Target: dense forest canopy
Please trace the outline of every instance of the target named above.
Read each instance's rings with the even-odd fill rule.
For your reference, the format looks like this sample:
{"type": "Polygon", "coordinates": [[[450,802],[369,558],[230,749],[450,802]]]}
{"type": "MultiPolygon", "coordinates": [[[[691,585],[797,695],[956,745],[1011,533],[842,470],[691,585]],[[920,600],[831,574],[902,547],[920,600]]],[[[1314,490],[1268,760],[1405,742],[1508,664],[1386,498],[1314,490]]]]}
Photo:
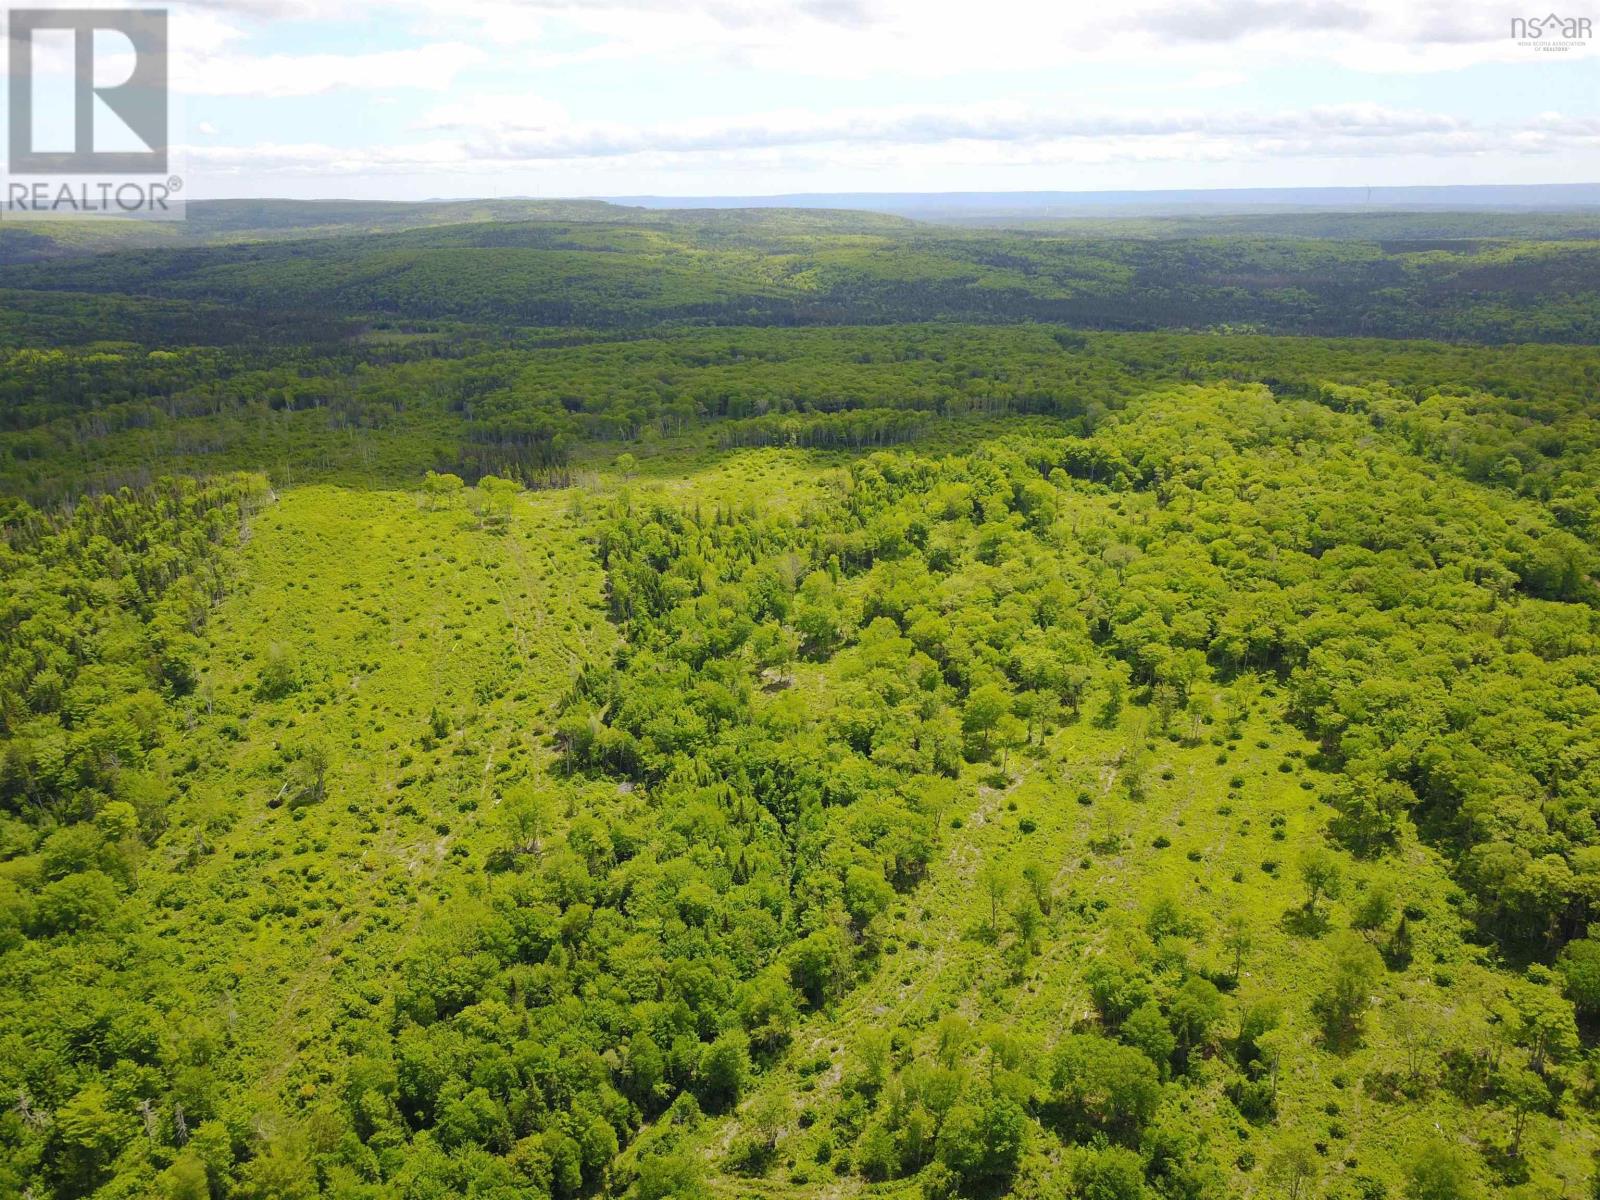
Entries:
{"type": "Polygon", "coordinates": [[[979,322],[1041,321],[1104,329],[1223,329],[1279,333],[1517,341],[1593,342],[1600,245],[1593,222],[1471,215],[1419,225],[1415,213],[1388,217],[1255,220],[1254,232],[1229,236],[1183,221],[995,230],[950,229],[879,215],[779,209],[662,213],[601,207],[598,212],[558,209],[547,219],[441,224],[419,215],[416,228],[367,232],[358,215],[326,236],[269,242],[226,239],[96,254],[73,253],[73,243],[23,229],[0,242],[7,287],[39,292],[148,297],[194,305],[193,331],[205,340],[228,335],[226,313],[260,315],[275,323],[307,312],[338,319],[452,321],[496,328],[566,326],[642,330],[667,322],[721,325],[834,325],[936,320],[979,322]]]}
{"type": "Polygon", "coordinates": [[[1267,216],[991,231],[824,212],[629,213],[587,203],[534,212],[511,206],[219,210],[202,229],[94,245],[48,230],[0,239],[0,1035],[0,1194],[224,1200],[789,1196],[982,1197],[1588,1200],[1600,1181],[1600,444],[1593,228],[1585,215],[1267,216]]]}

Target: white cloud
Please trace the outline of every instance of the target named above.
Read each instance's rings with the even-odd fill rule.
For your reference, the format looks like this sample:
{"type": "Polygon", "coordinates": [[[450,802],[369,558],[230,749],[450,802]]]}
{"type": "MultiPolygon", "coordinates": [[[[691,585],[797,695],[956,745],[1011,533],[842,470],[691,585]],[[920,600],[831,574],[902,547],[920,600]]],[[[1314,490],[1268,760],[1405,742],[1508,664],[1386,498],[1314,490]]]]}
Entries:
{"type": "MultiPolygon", "coordinates": [[[[1351,163],[1400,161],[1514,173],[1535,159],[1542,174],[1600,171],[1600,118],[1568,88],[1551,90],[1543,105],[1567,104],[1579,111],[1513,119],[1524,103],[1513,90],[1485,98],[1474,120],[1430,110],[1429,81],[1384,81],[1381,90],[1318,65],[1409,76],[1488,62],[1522,61],[1537,74],[1551,59],[1519,47],[1508,34],[1516,0],[1129,0],[1117,6],[1045,0],[644,0],[195,0],[172,13],[174,81],[181,96],[278,98],[328,95],[326,129],[302,123],[305,106],[289,106],[275,145],[218,147],[213,132],[191,151],[194,170],[238,179],[399,174],[492,176],[531,169],[542,177],[750,175],[814,171],[816,187],[833,187],[843,171],[882,172],[900,187],[953,163],[977,179],[1033,167],[1071,179],[1074,166],[1177,163],[1142,177],[1189,181],[1191,164],[1249,163],[1254,178],[1277,177],[1276,162],[1325,164],[1341,178],[1351,163]],[[874,108],[826,108],[834,78],[891,84],[908,103],[874,108]],[[1029,90],[1027,103],[941,104],[1009,71],[1029,90]],[[808,107],[748,112],[733,65],[765,74],[764,96],[799,96],[808,107]],[[395,144],[342,149],[326,143],[359,136],[383,104],[395,144]],[[1308,105],[1321,90],[1331,99],[1368,94],[1417,97],[1413,103],[1308,105]],[[664,74],[685,85],[659,105],[649,91],[664,74]],[[368,25],[383,38],[368,48],[350,40],[368,25]],[[1227,91],[1251,83],[1254,112],[1227,91]],[[418,116],[418,91],[436,103],[418,116]]],[[[244,125],[220,102],[203,115],[236,128],[244,125]]],[[[1600,38],[1561,62],[1600,54],[1600,38]]]]}
{"type": "Polygon", "coordinates": [[[467,131],[536,132],[557,129],[570,124],[570,118],[564,106],[530,93],[476,93],[444,103],[429,110],[412,125],[414,129],[426,131],[467,131]]]}
{"type": "Polygon", "coordinates": [[[1003,105],[912,107],[818,113],[794,109],[732,119],[647,126],[595,124],[521,130],[498,125],[469,135],[464,144],[471,157],[506,160],[530,160],[605,157],[644,153],[734,152],[816,144],[927,145],[960,142],[1035,144],[1054,142],[1119,140],[1126,143],[1200,137],[1208,141],[1291,140],[1297,138],[1380,140],[1402,137],[1440,137],[1463,131],[1460,121],[1440,114],[1396,111],[1367,104],[1279,113],[1241,111],[1218,113],[1195,110],[1084,112],[1003,105]]]}
{"type": "Polygon", "coordinates": [[[811,160],[825,165],[909,162],[972,165],[1049,165],[1168,162],[1262,162],[1289,157],[1333,160],[1498,155],[1552,155],[1600,150],[1600,120],[1549,113],[1516,125],[1477,125],[1443,114],[1360,105],[1321,107],[1283,113],[1168,111],[1081,113],[1006,106],[767,113],[728,121],[639,126],[571,123],[537,97],[519,98],[536,119],[522,119],[502,96],[483,110],[491,125],[463,130],[470,108],[437,109],[426,128],[463,134],[416,143],[354,150],[313,144],[223,148],[196,146],[190,152],[193,165],[205,171],[376,173],[446,171],[491,173],[506,168],[580,163],[648,166],[757,167],[811,160]]]}
{"type": "MultiPolygon", "coordinates": [[[[202,0],[203,6],[183,19],[205,18],[228,30],[238,23],[379,20],[430,42],[518,49],[518,62],[531,69],[566,63],[635,59],[663,64],[735,63],[805,76],[873,77],[888,74],[934,78],[975,70],[1063,68],[1086,62],[1171,64],[1220,78],[1255,72],[1265,63],[1330,62],[1355,70],[1410,73],[1452,69],[1487,61],[1527,61],[1534,55],[1510,38],[1510,20],[1526,6],[1517,0],[1247,0],[1133,0],[1114,6],[1039,0],[865,0],[415,0],[202,0]]],[[[1600,43],[1593,42],[1574,56],[1600,55],[1600,43]]]]}
{"type": "Polygon", "coordinates": [[[246,55],[223,52],[177,62],[174,83],[179,90],[193,95],[279,97],[315,95],[342,89],[382,89],[408,87],[437,91],[452,89],[461,73],[488,60],[488,52],[474,46],[458,42],[428,44],[409,49],[353,54],[302,54],[246,55]]]}
{"type": "Polygon", "coordinates": [[[1176,86],[1186,89],[1208,90],[1229,88],[1243,85],[1249,81],[1249,76],[1240,71],[1202,70],[1179,82],[1176,86]]]}

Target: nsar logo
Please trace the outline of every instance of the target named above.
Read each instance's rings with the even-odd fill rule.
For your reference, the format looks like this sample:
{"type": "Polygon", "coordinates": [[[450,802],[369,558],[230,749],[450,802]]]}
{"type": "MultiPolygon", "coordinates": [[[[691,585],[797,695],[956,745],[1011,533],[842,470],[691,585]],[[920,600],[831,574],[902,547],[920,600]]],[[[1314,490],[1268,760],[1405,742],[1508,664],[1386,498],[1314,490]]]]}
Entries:
{"type": "Polygon", "coordinates": [[[1546,15],[1534,17],[1519,17],[1511,19],[1511,36],[1522,46],[1549,52],[1561,52],[1584,47],[1592,34],[1592,19],[1588,17],[1565,17],[1552,12],[1546,15]]]}

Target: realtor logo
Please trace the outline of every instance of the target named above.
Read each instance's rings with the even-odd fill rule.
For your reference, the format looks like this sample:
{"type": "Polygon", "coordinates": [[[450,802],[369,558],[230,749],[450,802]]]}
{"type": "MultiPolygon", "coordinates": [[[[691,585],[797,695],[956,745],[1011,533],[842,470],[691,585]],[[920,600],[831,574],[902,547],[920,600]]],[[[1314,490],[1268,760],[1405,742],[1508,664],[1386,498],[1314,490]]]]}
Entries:
{"type": "Polygon", "coordinates": [[[1545,52],[1563,52],[1584,47],[1592,34],[1592,19],[1588,17],[1565,16],[1552,12],[1543,16],[1519,17],[1511,19],[1511,36],[1520,46],[1545,52]]]}
{"type": "Polygon", "coordinates": [[[10,172],[14,175],[164,174],[168,170],[167,10],[21,9],[10,11],[9,54],[10,87],[9,120],[10,172]],[[37,32],[70,31],[73,52],[72,141],[70,148],[36,147],[35,75],[37,32]],[[133,70],[122,82],[96,86],[96,33],[120,33],[133,48],[133,70]],[[142,150],[102,150],[96,146],[97,100],[146,148],[142,150]]]}
{"type": "Polygon", "coordinates": [[[161,220],[184,219],[182,172],[173,173],[182,147],[171,144],[172,107],[169,95],[168,14],[166,9],[11,9],[8,34],[8,162],[0,214],[9,218],[138,217],[161,220]]]}

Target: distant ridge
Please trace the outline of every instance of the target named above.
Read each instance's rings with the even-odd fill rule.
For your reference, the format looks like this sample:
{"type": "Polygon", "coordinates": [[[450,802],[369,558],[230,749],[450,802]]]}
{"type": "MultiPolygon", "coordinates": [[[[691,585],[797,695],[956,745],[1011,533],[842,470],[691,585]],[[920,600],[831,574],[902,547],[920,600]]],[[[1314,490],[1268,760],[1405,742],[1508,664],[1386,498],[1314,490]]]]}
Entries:
{"type": "Polygon", "coordinates": [[[919,228],[966,235],[985,228],[1049,237],[1162,239],[1229,235],[1368,241],[1399,251],[1421,245],[1491,239],[1600,240],[1600,184],[1391,188],[1244,189],[1138,192],[822,193],[743,197],[498,198],[418,201],[231,199],[190,201],[186,221],[107,220],[0,222],[0,266],[112,251],[136,251],[343,239],[389,239],[394,248],[480,236],[485,226],[504,227],[492,236],[505,242],[545,237],[549,248],[578,253],[592,247],[582,239],[561,245],[563,227],[672,229],[710,245],[764,237],[793,250],[792,239],[841,233],[897,237],[919,228]]]}
{"type": "Polygon", "coordinates": [[[1600,206],[1600,183],[1374,187],[1340,187],[1087,191],[907,192],[798,193],[764,196],[614,196],[602,198],[616,204],[650,208],[744,208],[767,207],[854,209],[921,218],[978,219],[1004,215],[1028,219],[1048,219],[1077,216],[1222,214],[1304,210],[1375,211],[1568,210],[1600,206]]]}

